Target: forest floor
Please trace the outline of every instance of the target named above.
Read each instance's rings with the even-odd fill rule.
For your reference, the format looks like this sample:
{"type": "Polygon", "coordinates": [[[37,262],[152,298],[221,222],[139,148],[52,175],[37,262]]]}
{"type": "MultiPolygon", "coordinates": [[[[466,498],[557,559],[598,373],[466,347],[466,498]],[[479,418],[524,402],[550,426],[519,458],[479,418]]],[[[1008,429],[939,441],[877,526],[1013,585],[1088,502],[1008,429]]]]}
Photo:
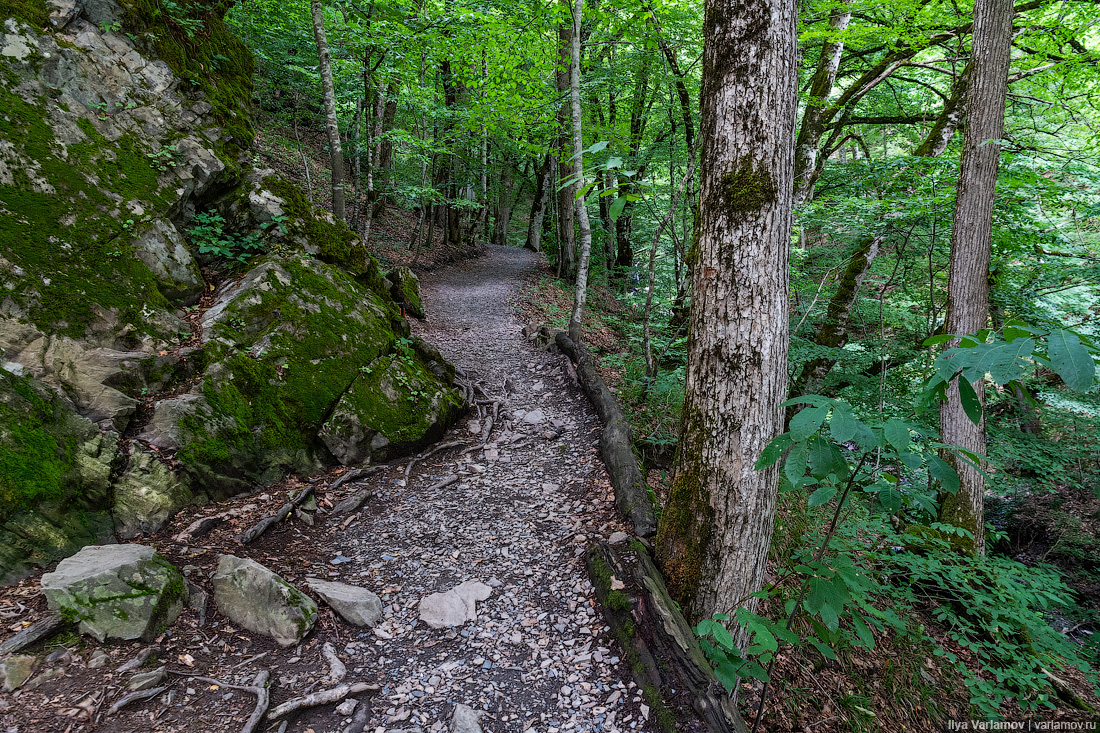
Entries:
{"type": "MultiPolygon", "coordinates": [[[[199,676],[246,687],[262,669],[272,670],[272,705],[329,686],[321,646],[332,642],[349,673],[346,681],[376,684],[380,691],[359,697],[367,732],[444,731],[457,704],[482,712],[480,727],[494,733],[652,730],[649,711],[601,617],[581,557],[589,542],[623,530],[597,449],[599,421],[569,375],[566,357],[536,351],[524,340],[514,306],[519,284],[539,263],[538,256],[520,249],[490,248],[486,257],[422,277],[428,319],[413,326],[500,404],[498,424],[485,444],[479,438],[485,417],[471,411],[440,443],[460,443],[415,462],[406,477],[411,458],[395,460],[370,478],[327,490],[344,470],[335,471],[317,481],[319,508],[309,524],[293,517],[244,548],[235,536],[283,503],[304,481],[292,477],[265,492],[181,512],[162,531],[137,541],[154,546],[212,598],[211,576],[221,552],[253,558],[305,591],[310,577],[354,583],[378,592],[385,606],[382,621],[372,631],[350,626],[323,605],[319,623],[300,645],[282,650],[266,638],[235,627],[210,602],[203,613],[191,608],[154,644],[101,645],[67,631],[43,645],[60,651],[19,692],[0,696],[0,727],[22,731],[226,731],[240,729],[256,701],[246,692],[195,679],[199,676]],[[418,618],[419,600],[466,581],[481,581],[493,590],[487,599],[477,603],[477,619],[454,629],[431,629],[418,618]],[[165,693],[109,716],[106,710],[125,693],[130,676],[117,668],[146,649],[153,650],[142,671],[166,667],[165,693]],[[200,539],[182,544],[175,536],[199,517],[227,513],[228,520],[200,539]],[[344,517],[326,512],[347,495],[366,489],[372,493],[360,512],[344,517]]],[[[0,594],[0,609],[13,632],[47,614],[37,575],[0,594]]],[[[342,731],[352,721],[330,704],[288,717],[291,731],[342,731]]]]}

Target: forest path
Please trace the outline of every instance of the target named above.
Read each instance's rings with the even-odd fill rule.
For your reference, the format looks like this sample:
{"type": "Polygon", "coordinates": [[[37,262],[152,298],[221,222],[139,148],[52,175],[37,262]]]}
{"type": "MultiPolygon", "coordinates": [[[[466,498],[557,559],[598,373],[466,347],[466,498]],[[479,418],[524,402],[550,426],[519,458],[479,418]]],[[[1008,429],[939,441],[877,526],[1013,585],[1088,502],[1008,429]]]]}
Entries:
{"type": "MultiPolygon", "coordinates": [[[[597,448],[600,421],[566,372],[567,357],[536,351],[522,336],[514,305],[523,278],[539,266],[539,256],[519,248],[489,247],[487,256],[421,277],[427,319],[413,328],[495,399],[502,399],[499,422],[485,448],[463,453],[456,447],[417,463],[404,490],[388,492],[370,503],[366,520],[349,528],[344,554],[369,567],[369,586],[382,593],[387,610],[372,642],[381,655],[377,667],[384,690],[370,700],[374,712],[367,731],[445,730],[457,703],[489,713],[479,721],[484,731],[553,733],[645,729],[647,710],[596,605],[582,560],[589,541],[623,529],[597,448]],[[491,586],[491,596],[476,604],[477,619],[453,628],[432,629],[419,618],[419,601],[430,594],[444,592],[468,580],[491,586]],[[459,481],[439,490],[431,487],[452,474],[459,481]]],[[[477,444],[470,421],[482,422],[472,410],[443,440],[477,444]]]]}

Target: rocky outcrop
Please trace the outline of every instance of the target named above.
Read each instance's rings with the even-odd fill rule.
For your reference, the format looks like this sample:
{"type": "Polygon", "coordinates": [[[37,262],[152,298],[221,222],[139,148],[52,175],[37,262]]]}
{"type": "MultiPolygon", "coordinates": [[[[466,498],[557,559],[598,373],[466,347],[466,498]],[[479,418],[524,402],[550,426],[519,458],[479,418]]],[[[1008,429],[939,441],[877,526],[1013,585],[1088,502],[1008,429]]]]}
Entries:
{"type": "Polygon", "coordinates": [[[248,630],[269,636],[284,647],[296,644],[311,630],[318,617],[318,607],[313,600],[262,565],[252,560],[229,555],[221,555],[213,580],[215,601],[221,613],[248,630]]]}
{"type": "Polygon", "coordinates": [[[182,575],[150,547],[141,544],[86,546],[76,554],[61,561],[54,572],[45,574],[40,582],[50,610],[59,611],[63,617],[79,622],[79,629],[102,642],[108,639],[150,641],[179,616],[186,600],[186,587],[182,575]]]}
{"type": "Polygon", "coordinates": [[[395,268],[388,274],[386,279],[391,283],[391,295],[396,302],[403,306],[407,313],[417,318],[424,319],[426,315],[422,302],[420,293],[419,280],[409,267],[400,266],[395,268]]]}
{"type": "Polygon", "coordinates": [[[313,206],[292,183],[243,163],[254,133],[251,112],[252,59],[206,4],[189,21],[205,25],[193,35],[160,6],[126,0],[49,0],[0,5],[0,491],[0,583],[115,534],[122,540],[155,530],[183,505],[272,484],[290,471],[313,472],[326,463],[375,460],[417,447],[440,434],[461,408],[450,366],[435,351],[413,339],[376,262],[353,232],[313,206]],[[196,212],[224,219],[226,237],[249,237],[268,250],[226,278],[205,282],[199,263],[227,274],[230,264],[191,241],[196,212]],[[203,317],[198,340],[186,310],[214,287],[217,302],[203,317]]]}

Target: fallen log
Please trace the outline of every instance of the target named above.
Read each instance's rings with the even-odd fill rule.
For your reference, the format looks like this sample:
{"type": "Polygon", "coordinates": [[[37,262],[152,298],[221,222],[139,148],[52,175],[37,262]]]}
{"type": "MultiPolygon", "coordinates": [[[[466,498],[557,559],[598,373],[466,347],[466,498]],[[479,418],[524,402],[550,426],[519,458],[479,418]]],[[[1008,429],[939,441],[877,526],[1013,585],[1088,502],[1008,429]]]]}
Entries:
{"type": "Polygon", "coordinates": [[[650,700],[660,699],[668,707],[682,716],[689,713],[684,708],[687,703],[711,733],[748,733],[747,727],[716,677],[697,642],[692,629],[668,594],[663,578],[640,543],[618,546],[600,542],[589,546],[585,556],[586,566],[605,618],[623,648],[624,658],[633,672],[635,681],[650,700]]]}
{"type": "Polygon", "coordinates": [[[656,516],[648,495],[647,486],[633,451],[630,427],[615,398],[598,372],[594,359],[583,345],[575,342],[564,332],[557,332],[554,341],[560,350],[568,356],[575,365],[581,387],[595,408],[604,426],[600,441],[600,451],[614,489],[616,508],[632,522],[636,536],[649,539],[655,535],[657,527],[656,516]]]}
{"type": "Polygon", "coordinates": [[[68,624],[58,614],[54,614],[21,631],[0,644],[0,656],[17,652],[58,631],[68,624]]]}

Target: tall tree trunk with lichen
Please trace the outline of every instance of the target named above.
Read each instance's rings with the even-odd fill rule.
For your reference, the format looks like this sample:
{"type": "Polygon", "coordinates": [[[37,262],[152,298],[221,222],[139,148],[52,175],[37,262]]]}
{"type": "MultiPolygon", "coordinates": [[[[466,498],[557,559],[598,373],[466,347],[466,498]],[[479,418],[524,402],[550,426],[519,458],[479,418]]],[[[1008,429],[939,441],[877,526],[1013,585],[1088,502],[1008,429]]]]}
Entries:
{"type": "MultiPolygon", "coordinates": [[[[584,186],[583,142],[580,91],[581,24],[583,0],[573,0],[573,19],[571,41],[570,90],[573,159],[579,188],[584,186]]],[[[574,305],[569,324],[569,336],[576,343],[581,343],[583,317],[586,300],[588,273],[592,239],[592,235],[585,197],[581,195],[575,199],[575,205],[579,236],[575,285],[574,305]]]]}
{"type": "MultiPolygon", "coordinates": [[[[992,213],[1004,119],[1012,34],[1013,7],[1011,0],[978,0],[975,7],[973,48],[966,108],[966,121],[952,236],[945,327],[948,334],[972,334],[987,326],[989,318],[989,269],[991,257],[992,213]]],[[[970,530],[974,537],[961,540],[961,544],[975,554],[985,554],[983,508],[984,478],[981,472],[948,450],[942,455],[959,473],[960,485],[957,493],[941,495],[940,521],[970,530]]],[[[957,445],[980,456],[986,452],[984,417],[976,424],[965,414],[957,380],[952,382],[940,410],[940,434],[944,443],[957,445]]],[[[983,378],[972,384],[979,402],[984,403],[983,378]]]]}
{"type": "Polygon", "coordinates": [[[782,403],[786,396],[788,332],[788,259],[793,187],[793,146],[796,106],[796,3],[792,0],[757,3],[705,0],[705,38],[700,137],[702,169],[699,230],[694,256],[694,278],[683,415],[672,486],[658,529],[656,551],[672,595],[694,620],[756,604],[750,595],[760,588],[776,510],[778,469],[753,470],[764,446],[782,430],[782,403]]]}
{"type": "MultiPolygon", "coordinates": [[[[571,127],[570,96],[570,81],[572,30],[562,22],[558,29],[558,46],[559,56],[556,71],[556,86],[561,102],[558,111],[559,134],[557,142],[559,178],[553,187],[558,191],[558,215],[559,221],[557,275],[565,280],[573,277],[576,265],[575,207],[574,202],[577,186],[571,183],[563,186],[563,182],[572,179],[575,175],[572,161],[572,136],[567,132],[571,127]]],[[[570,4],[569,0],[561,0],[567,9],[570,4]]]]}
{"type": "Polygon", "coordinates": [[[326,122],[326,132],[330,149],[332,205],[333,213],[336,219],[341,221],[345,220],[345,199],[343,183],[344,164],[336,109],[331,57],[325,34],[322,5],[319,0],[311,0],[310,4],[313,28],[318,55],[326,122]]]}
{"type": "Polygon", "coordinates": [[[532,204],[528,227],[528,232],[524,247],[538,253],[541,249],[541,242],[543,226],[551,187],[550,173],[551,169],[550,153],[548,153],[536,175],[536,189],[532,204]]]}

